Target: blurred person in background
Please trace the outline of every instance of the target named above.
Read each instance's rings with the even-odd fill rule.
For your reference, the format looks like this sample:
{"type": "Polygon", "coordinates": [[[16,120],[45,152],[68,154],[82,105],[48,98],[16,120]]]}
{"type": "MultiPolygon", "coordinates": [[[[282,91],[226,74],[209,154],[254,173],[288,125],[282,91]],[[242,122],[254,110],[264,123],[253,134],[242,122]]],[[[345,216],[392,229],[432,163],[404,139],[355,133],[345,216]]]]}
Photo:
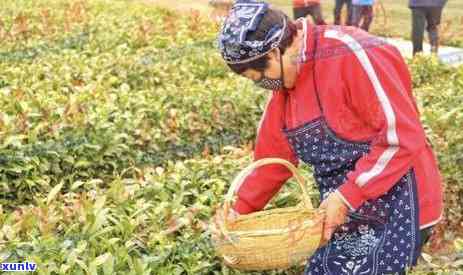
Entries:
{"type": "Polygon", "coordinates": [[[352,25],[357,27],[361,27],[363,30],[368,31],[373,20],[374,15],[373,6],[374,4],[374,0],[352,0],[352,25]],[[361,20],[362,24],[360,25],[361,20]]]}
{"type": "Polygon", "coordinates": [[[334,23],[336,25],[341,25],[341,15],[344,4],[345,5],[347,6],[347,18],[345,24],[349,26],[350,24],[351,26],[352,16],[352,0],[335,0],[334,17],[335,18],[334,23]]]}
{"type": "Polygon", "coordinates": [[[322,11],[320,3],[320,0],[293,0],[293,7],[294,19],[297,19],[302,17],[306,17],[307,15],[311,15],[313,22],[317,25],[326,25],[326,23],[323,18],[322,11]]]}
{"type": "Polygon", "coordinates": [[[438,51],[439,39],[438,27],[441,21],[442,11],[447,1],[448,0],[409,0],[409,7],[412,12],[412,33],[413,51],[413,55],[419,52],[423,52],[423,41],[425,26],[429,36],[429,41],[431,45],[431,52],[437,54],[438,51]]]}

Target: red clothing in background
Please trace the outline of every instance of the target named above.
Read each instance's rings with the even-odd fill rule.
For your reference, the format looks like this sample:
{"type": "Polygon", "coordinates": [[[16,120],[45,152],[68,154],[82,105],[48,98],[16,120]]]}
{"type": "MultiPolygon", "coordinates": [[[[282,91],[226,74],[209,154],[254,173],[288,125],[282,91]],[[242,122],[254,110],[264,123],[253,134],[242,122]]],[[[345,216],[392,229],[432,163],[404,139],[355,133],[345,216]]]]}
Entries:
{"type": "Polygon", "coordinates": [[[301,7],[305,7],[316,4],[320,4],[320,0],[293,0],[293,7],[297,7],[295,8],[301,7]]]}

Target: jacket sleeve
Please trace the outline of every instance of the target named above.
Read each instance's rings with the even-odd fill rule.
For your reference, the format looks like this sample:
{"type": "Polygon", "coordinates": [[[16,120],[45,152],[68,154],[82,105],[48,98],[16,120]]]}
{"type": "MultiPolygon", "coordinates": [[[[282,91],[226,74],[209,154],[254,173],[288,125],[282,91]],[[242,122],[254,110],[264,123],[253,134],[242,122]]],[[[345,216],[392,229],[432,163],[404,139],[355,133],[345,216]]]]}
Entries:
{"type": "Polygon", "coordinates": [[[346,57],[343,63],[342,75],[347,87],[352,108],[359,118],[377,130],[378,134],[371,143],[370,152],[362,156],[357,162],[354,170],[348,173],[346,182],[338,188],[337,192],[353,211],[367,200],[378,198],[392,188],[407,172],[412,166],[412,162],[426,145],[426,137],[420,121],[418,111],[412,95],[409,71],[405,62],[397,49],[389,45],[383,45],[365,50],[358,44],[352,54],[346,57]]]}
{"type": "MultiPolygon", "coordinates": [[[[256,144],[254,152],[254,161],[264,158],[272,157],[281,158],[289,161],[297,167],[298,161],[282,131],[284,124],[284,106],[285,96],[278,92],[273,92],[266,106],[259,125],[257,132],[256,144]]],[[[263,209],[273,196],[280,190],[282,186],[293,174],[284,166],[279,164],[271,164],[257,168],[245,178],[238,190],[236,202],[232,208],[240,214],[246,214],[263,209]]]]}

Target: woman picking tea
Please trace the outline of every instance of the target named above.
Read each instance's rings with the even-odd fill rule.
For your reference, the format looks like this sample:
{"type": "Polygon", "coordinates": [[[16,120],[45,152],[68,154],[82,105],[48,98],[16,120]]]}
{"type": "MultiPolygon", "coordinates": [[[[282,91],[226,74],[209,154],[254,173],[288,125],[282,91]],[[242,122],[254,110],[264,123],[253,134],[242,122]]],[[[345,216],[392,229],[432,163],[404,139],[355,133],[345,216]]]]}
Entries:
{"type": "MultiPolygon", "coordinates": [[[[308,23],[306,18],[291,22],[285,14],[260,1],[236,1],[226,20],[219,36],[219,45],[223,59],[234,72],[252,80],[259,86],[272,91],[258,128],[254,156],[255,160],[271,157],[285,159],[298,166],[300,160],[312,166],[316,183],[321,195],[320,209],[325,213],[322,245],[307,262],[305,274],[404,274],[408,268],[414,266],[432,227],[440,221],[443,207],[441,177],[433,151],[426,138],[412,91],[411,79],[407,66],[399,52],[395,47],[357,28],[333,26],[317,26],[308,23]]],[[[262,210],[292,174],[284,165],[273,164],[257,168],[247,176],[237,192],[237,200],[233,208],[240,215],[262,210]]]]}

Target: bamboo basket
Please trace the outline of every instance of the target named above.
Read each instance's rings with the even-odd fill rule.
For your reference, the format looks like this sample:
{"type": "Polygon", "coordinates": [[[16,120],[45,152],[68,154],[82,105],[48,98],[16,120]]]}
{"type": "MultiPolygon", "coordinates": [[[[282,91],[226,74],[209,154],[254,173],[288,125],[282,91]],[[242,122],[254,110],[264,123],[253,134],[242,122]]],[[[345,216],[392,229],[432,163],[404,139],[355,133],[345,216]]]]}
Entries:
{"type": "Polygon", "coordinates": [[[239,173],[232,183],[225,198],[223,206],[224,222],[219,229],[226,238],[219,240],[214,240],[214,245],[217,253],[223,260],[226,265],[238,270],[259,271],[277,269],[286,269],[292,266],[304,264],[320,245],[323,224],[321,220],[323,213],[316,211],[312,205],[307,188],[302,177],[291,163],[285,160],[276,158],[267,158],[256,161],[239,173]],[[229,210],[235,193],[246,177],[250,173],[256,168],[267,164],[283,164],[291,171],[302,191],[302,202],[293,207],[266,210],[240,216],[235,220],[231,221],[227,220],[229,210]]]}

